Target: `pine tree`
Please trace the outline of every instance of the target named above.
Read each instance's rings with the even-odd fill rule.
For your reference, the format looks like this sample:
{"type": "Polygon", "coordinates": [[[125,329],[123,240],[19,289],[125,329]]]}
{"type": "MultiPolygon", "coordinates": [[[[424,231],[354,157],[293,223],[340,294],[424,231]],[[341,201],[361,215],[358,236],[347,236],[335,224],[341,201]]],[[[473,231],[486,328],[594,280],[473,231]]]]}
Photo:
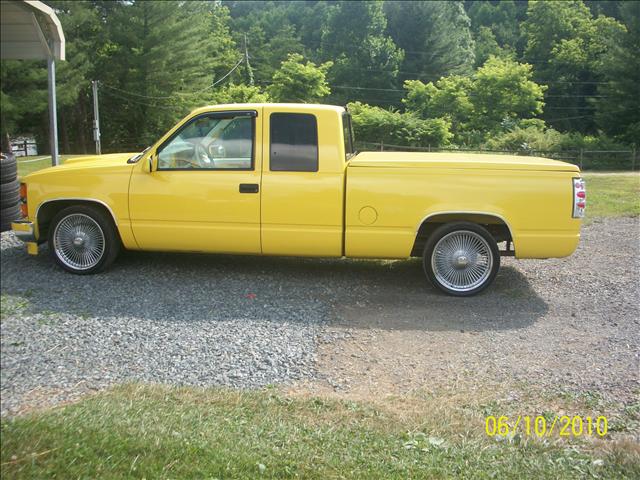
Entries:
{"type": "Polygon", "coordinates": [[[106,5],[109,30],[109,43],[98,56],[97,71],[103,84],[101,94],[107,99],[102,110],[104,135],[110,143],[138,148],[151,142],[191,109],[206,103],[213,97],[214,91],[209,87],[237,63],[241,56],[235,48],[227,27],[228,15],[226,8],[203,2],[162,1],[158,2],[137,1],[132,3],[121,3],[106,5]]]}
{"type": "Polygon", "coordinates": [[[348,100],[363,100],[372,103],[399,102],[397,96],[391,98],[387,91],[395,87],[399,68],[403,58],[403,53],[385,33],[387,23],[381,2],[339,2],[331,7],[322,34],[320,55],[323,61],[333,61],[334,65],[329,73],[330,85],[334,93],[331,98],[334,103],[344,103],[348,100]]]}
{"type": "Polygon", "coordinates": [[[464,10],[462,2],[440,2],[400,1],[385,3],[385,9],[388,19],[388,32],[399,47],[405,51],[405,58],[401,68],[403,72],[400,76],[401,80],[418,78],[422,80],[433,81],[450,74],[470,74],[474,63],[474,45],[470,30],[470,20],[464,10]]]}
{"type": "Polygon", "coordinates": [[[595,133],[595,100],[598,96],[598,85],[602,80],[600,65],[609,55],[611,44],[610,39],[616,37],[623,29],[622,25],[613,18],[602,16],[593,19],[590,11],[581,0],[559,2],[533,1],[529,3],[527,20],[523,23],[522,28],[526,39],[525,60],[535,66],[534,79],[539,83],[549,85],[547,105],[545,109],[545,120],[557,129],[564,130],[577,130],[583,133],[595,133]]]}
{"type": "Polygon", "coordinates": [[[611,38],[610,54],[603,63],[602,71],[607,83],[600,88],[603,97],[598,102],[597,118],[598,124],[606,133],[619,136],[623,140],[629,143],[640,144],[640,55],[640,2],[625,2],[620,7],[620,12],[627,30],[611,38]]]}

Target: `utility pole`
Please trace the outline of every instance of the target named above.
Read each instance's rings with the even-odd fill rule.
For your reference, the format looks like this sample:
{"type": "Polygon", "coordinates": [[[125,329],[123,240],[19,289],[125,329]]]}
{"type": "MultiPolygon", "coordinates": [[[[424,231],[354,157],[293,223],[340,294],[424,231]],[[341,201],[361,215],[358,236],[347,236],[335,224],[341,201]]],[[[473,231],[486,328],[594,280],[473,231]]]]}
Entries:
{"type": "Polygon", "coordinates": [[[252,86],[254,85],[254,78],[251,66],[250,67],[248,50],[247,37],[245,33],[244,36],[244,41],[245,59],[246,65],[247,81],[251,87],[252,86]]]}
{"type": "Polygon", "coordinates": [[[49,124],[50,122],[50,143],[52,162],[52,166],[56,166],[59,165],[58,137],[57,123],[56,100],[55,77],[55,62],[54,57],[50,54],[47,60],[48,84],[49,124]]]}
{"type": "Polygon", "coordinates": [[[101,154],[101,149],[100,130],[99,119],[98,96],[98,81],[92,81],[93,103],[93,113],[94,117],[93,122],[93,135],[96,146],[96,154],[99,155],[101,154]]]}

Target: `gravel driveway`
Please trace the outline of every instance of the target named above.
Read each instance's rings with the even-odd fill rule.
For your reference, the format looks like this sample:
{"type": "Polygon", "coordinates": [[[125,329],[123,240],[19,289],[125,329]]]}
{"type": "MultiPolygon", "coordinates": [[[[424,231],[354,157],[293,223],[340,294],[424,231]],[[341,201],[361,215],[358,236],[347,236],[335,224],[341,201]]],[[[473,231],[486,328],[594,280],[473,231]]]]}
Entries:
{"type": "Polygon", "coordinates": [[[459,299],[437,294],[424,280],[418,261],[391,262],[133,253],[124,254],[108,272],[93,276],[73,276],[56,268],[44,249],[38,257],[29,257],[12,234],[2,233],[1,414],[15,414],[35,406],[59,403],[118,382],[143,381],[198,385],[225,385],[250,388],[319,378],[337,389],[361,389],[375,395],[383,388],[404,390],[427,384],[450,382],[452,370],[473,377],[474,381],[514,379],[542,383],[561,383],[568,388],[601,390],[625,402],[637,394],[640,342],[638,219],[611,219],[586,227],[578,253],[567,259],[519,262],[507,258],[494,286],[475,298],[459,299]]]}
{"type": "MultiPolygon", "coordinates": [[[[469,392],[480,391],[525,391],[535,397],[565,395],[600,398],[617,411],[638,403],[640,396],[640,223],[638,217],[601,220],[583,228],[580,246],[573,256],[564,259],[526,260],[503,258],[500,272],[493,286],[482,294],[471,298],[455,299],[434,294],[431,288],[420,283],[420,272],[406,263],[397,265],[400,272],[385,284],[380,280],[368,282],[369,293],[358,301],[339,305],[330,331],[345,338],[320,346],[317,369],[330,389],[354,398],[374,398],[382,393],[401,394],[414,390],[469,392]]],[[[321,383],[311,389],[323,390],[321,383]]]]}

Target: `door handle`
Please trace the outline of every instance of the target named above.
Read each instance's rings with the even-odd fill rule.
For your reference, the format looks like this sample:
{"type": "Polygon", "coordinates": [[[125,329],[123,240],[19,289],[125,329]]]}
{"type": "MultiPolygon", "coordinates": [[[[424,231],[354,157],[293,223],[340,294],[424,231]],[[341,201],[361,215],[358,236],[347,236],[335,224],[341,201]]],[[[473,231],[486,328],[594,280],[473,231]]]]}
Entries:
{"type": "Polygon", "coordinates": [[[259,191],[259,185],[257,184],[239,184],[239,192],[242,193],[258,193],[259,191]]]}

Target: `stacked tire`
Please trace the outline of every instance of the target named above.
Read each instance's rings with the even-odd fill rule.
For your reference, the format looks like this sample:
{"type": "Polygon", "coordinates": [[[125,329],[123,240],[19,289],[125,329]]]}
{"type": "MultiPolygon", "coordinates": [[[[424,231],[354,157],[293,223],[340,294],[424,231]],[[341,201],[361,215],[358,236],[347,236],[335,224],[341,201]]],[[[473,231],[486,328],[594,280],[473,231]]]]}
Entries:
{"type": "Polygon", "coordinates": [[[13,154],[3,154],[0,154],[0,231],[4,232],[11,229],[11,222],[21,218],[20,199],[20,184],[17,175],[17,161],[13,154]]]}

